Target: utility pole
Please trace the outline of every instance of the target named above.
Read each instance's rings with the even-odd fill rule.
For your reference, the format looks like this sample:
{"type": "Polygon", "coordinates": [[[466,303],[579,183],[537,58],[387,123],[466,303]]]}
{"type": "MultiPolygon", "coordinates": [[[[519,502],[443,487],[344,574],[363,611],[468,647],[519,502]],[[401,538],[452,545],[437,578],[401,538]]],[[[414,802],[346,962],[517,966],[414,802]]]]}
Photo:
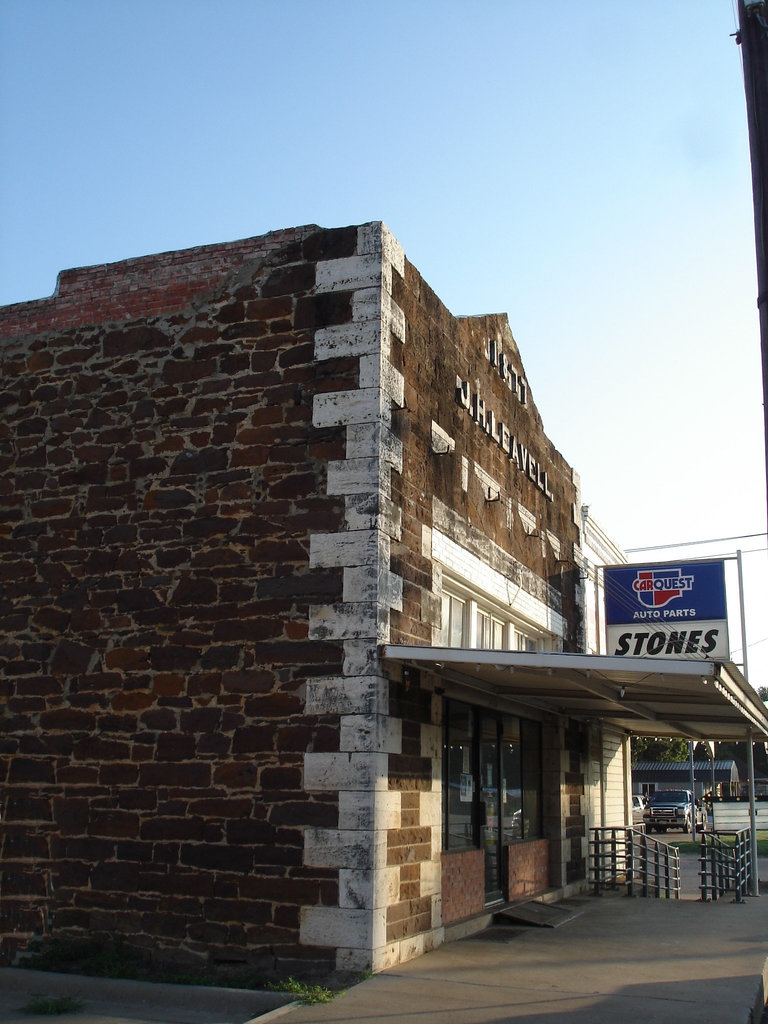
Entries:
{"type": "MultiPolygon", "coordinates": [[[[768,198],[765,191],[768,184],[768,11],[765,0],[738,0],[739,31],[736,40],[741,46],[744,77],[752,176],[756,250],[759,324],[760,328],[763,387],[765,458],[766,456],[766,480],[768,481],[768,198]]],[[[751,863],[750,895],[759,895],[756,865],[757,857],[753,735],[747,732],[749,784],[751,863]]],[[[744,611],[741,605],[744,665],[745,677],[747,670],[747,645],[743,629],[744,611]]],[[[741,574],[741,551],[739,551],[739,569],[741,574]]]]}
{"type": "Polygon", "coordinates": [[[768,7],[765,0],[738,0],[739,31],[736,38],[741,47],[744,77],[751,163],[756,247],[759,322],[761,342],[764,406],[764,431],[766,455],[766,480],[768,480],[768,193],[768,7]]]}

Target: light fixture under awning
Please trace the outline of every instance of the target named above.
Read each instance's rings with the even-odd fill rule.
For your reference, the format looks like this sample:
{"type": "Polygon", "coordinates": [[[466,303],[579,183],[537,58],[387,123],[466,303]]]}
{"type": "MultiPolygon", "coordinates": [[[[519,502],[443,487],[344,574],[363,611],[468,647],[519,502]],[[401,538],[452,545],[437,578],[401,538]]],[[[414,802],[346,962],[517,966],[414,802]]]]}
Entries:
{"type": "Polygon", "coordinates": [[[462,688],[495,699],[503,698],[538,709],[581,719],[596,719],[637,735],[662,735],[699,739],[742,741],[751,733],[754,739],[768,739],[768,714],[761,700],[732,662],[607,656],[603,655],[537,653],[385,644],[381,650],[383,660],[432,672],[462,688]]]}

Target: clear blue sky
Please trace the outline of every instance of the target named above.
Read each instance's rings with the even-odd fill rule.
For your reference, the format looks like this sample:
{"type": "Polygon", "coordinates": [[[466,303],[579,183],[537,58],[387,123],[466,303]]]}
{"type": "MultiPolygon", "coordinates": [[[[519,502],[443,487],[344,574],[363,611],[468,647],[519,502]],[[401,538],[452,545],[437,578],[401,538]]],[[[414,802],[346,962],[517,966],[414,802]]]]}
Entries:
{"type": "MultiPolygon", "coordinates": [[[[50,295],[60,269],[231,239],[305,222],[335,226],[384,219],[426,279],[454,313],[507,312],[548,435],[582,476],[583,498],[606,529],[627,547],[758,532],[766,528],[761,386],[751,188],[743,85],[733,0],[590,0],[552,4],[537,0],[393,0],[386,4],[317,0],[0,0],[0,304],[50,295]]],[[[768,667],[765,553],[747,555],[752,682],[768,684],[759,659],[768,667]]],[[[736,548],[728,543],[688,554],[716,554],[736,548]]]]}

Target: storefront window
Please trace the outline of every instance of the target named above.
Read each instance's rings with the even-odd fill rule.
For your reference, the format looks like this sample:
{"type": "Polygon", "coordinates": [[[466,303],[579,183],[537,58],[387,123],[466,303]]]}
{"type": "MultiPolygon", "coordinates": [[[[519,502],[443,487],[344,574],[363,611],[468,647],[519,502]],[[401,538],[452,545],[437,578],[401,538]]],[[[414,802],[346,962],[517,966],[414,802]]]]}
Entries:
{"type": "Polygon", "coordinates": [[[523,798],[523,833],[526,838],[535,837],[542,835],[542,809],[541,786],[542,763],[541,746],[541,727],[539,723],[525,719],[521,719],[522,778],[523,798]]]}
{"type": "Polygon", "coordinates": [[[502,715],[452,700],[446,700],[444,706],[444,845],[447,850],[479,845],[481,841],[480,827],[488,828],[488,815],[495,816],[495,829],[501,828],[501,841],[504,845],[541,835],[541,786],[541,728],[539,723],[509,715],[502,715]],[[485,741],[480,743],[481,719],[485,741]],[[489,757],[497,758],[492,766],[489,757]]]}
{"type": "Polygon", "coordinates": [[[475,841],[474,820],[473,810],[476,790],[476,772],[474,742],[475,726],[473,709],[467,705],[454,701],[446,701],[446,715],[444,761],[445,778],[444,797],[445,845],[447,849],[456,849],[473,845],[475,841]]]}
{"type": "Polygon", "coordinates": [[[523,838],[523,802],[521,761],[520,720],[511,716],[504,716],[502,727],[501,756],[502,794],[502,816],[503,842],[507,843],[523,838]]]}

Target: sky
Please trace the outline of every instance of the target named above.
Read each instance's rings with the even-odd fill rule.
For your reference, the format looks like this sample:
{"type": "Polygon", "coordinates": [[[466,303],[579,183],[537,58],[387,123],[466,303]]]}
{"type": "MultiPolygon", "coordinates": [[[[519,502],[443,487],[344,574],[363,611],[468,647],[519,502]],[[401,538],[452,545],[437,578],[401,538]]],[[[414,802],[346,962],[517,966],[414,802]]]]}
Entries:
{"type": "MultiPolygon", "coordinates": [[[[581,476],[582,499],[605,530],[627,549],[705,540],[717,543],[660,549],[659,558],[743,555],[749,675],[753,685],[768,685],[768,622],[765,469],[752,195],[744,91],[734,0],[563,0],[391,0],[386,4],[334,0],[0,0],[0,305],[51,295],[60,270],[249,236],[311,222],[328,228],[382,219],[453,314],[507,313],[547,435],[581,476]]],[[[728,564],[733,660],[742,660],[734,561],[728,564]]]]}

